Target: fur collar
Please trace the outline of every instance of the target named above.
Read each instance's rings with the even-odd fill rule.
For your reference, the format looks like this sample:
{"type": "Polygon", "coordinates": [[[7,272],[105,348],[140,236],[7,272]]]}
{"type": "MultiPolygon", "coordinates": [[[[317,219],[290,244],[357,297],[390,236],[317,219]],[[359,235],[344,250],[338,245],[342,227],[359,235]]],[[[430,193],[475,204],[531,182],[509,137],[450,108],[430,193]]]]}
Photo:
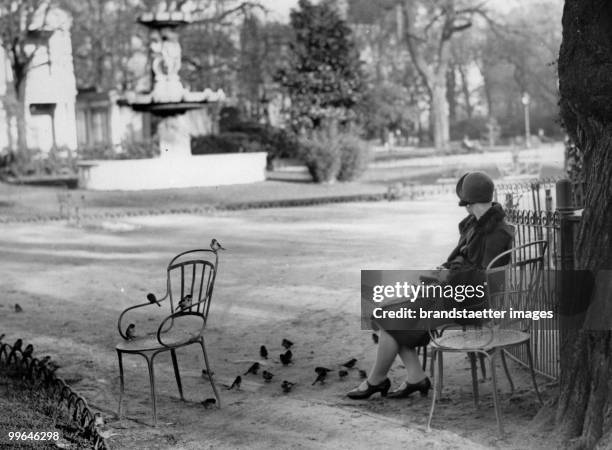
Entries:
{"type": "Polygon", "coordinates": [[[471,215],[462,220],[459,225],[459,229],[461,233],[464,233],[468,228],[473,226],[477,231],[481,231],[487,234],[494,230],[498,225],[499,223],[503,221],[506,215],[502,207],[499,203],[493,202],[492,206],[478,219],[471,215]]]}

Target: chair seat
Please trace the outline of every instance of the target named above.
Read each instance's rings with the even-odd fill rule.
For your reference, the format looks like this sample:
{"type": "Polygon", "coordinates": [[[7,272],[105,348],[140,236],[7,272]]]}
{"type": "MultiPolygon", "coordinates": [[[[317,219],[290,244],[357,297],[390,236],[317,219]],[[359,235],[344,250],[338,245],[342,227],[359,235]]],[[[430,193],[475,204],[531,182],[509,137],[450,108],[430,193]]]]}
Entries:
{"type": "Polygon", "coordinates": [[[530,334],[519,330],[507,329],[499,329],[494,331],[494,336],[491,342],[491,331],[469,330],[464,331],[458,330],[448,330],[444,332],[442,336],[431,342],[431,346],[437,348],[461,351],[468,349],[469,350],[478,349],[487,350],[492,348],[509,346],[519,344],[530,340],[530,334]]]}
{"type": "MultiPolygon", "coordinates": [[[[134,353],[145,351],[152,351],[165,349],[168,348],[159,343],[156,333],[145,336],[136,338],[132,340],[124,340],[117,342],[116,349],[123,352],[134,353]]],[[[196,332],[189,332],[189,330],[173,330],[173,331],[163,334],[162,337],[163,342],[170,346],[180,346],[195,342],[199,339],[200,334],[196,332]]]]}

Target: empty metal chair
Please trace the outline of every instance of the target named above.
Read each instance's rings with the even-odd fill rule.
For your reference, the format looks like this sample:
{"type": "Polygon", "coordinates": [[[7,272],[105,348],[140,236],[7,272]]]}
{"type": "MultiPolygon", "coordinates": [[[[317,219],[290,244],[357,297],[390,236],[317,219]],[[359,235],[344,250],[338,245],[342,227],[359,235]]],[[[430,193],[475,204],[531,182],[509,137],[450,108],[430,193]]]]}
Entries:
{"type": "Polygon", "coordinates": [[[218,256],[216,250],[195,249],[183,252],[174,257],[167,266],[167,284],[165,297],[158,299],[152,294],[147,295],[148,302],[127,308],[120,315],[118,321],[118,331],[124,340],[116,346],[119,361],[120,383],[119,416],[121,416],[121,410],[124,386],[123,354],[135,354],[143,356],[147,362],[153,411],[153,423],[157,425],[154,361],[158,354],[170,351],[180,398],[184,400],[182,387],[175,349],[193,344],[199,344],[203,353],[205,369],[213,389],[217,404],[220,408],[220,398],[213,379],[213,373],[210,367],[205,346],[204,332],[206,327],[218,265],[218,256]],[[156,333],[140,336],[138,324],[131,324],[127,317],[129,312],[139,308],[156,308],[168,303],[169,313],[159,324],[156,333]]]}

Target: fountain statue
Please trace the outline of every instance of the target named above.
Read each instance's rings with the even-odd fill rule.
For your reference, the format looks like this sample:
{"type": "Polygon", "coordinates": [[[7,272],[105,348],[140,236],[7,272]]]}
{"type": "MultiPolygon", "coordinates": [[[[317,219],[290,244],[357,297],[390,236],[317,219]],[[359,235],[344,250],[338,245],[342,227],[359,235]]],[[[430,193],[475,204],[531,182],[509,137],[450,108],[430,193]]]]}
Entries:
{"type": "Polygon", "coordinates": [[[181,65],[181,46],[179,40],[179,30],[193,21],[188,11],[176,9],[176,2],[161,2],[155,11],[142,14],[138,21],[149,29],[150,42],[149,46],[153,79],[151,92],[126,94],[125,102],[135,110],[149,112],[161,118],[157,131],[159,139],[161,157],[185,157],[191,154],[191,137],[189,133],[189,126],[182,115],[188,110],[201,108],[210,103],[223,101],[226,97],[222,90],[213,91],[209,89],[199,92],[185,89],[179,77],[179,72],[181,65]]]}
{"type": "Polygon", "coordinates": [[[148,12],[141,15],[138,21],[149,29],[150,39],[150,63],[152,74],[152,86],[149,93],[127,93],[121,103],[137,111],[149,112],[159,118],[157,129],[161,156],[157,158],[125,160],[99,160],[83,161],[79,163],[79,183],[87,189],[102,190],[135,190],[176,188],[259,182],[265,180],[266,152],[191,155],[191,135],[197,127],[186,112],[203,108],[208,104],[225,100],[224,91],[218,90],[190,91],[182,85],[179,75],[181,63],[181,50],[178,31],[192,21],[189,11],[177,8],[175,1],[161,3],[154,12],[148,12]]]}

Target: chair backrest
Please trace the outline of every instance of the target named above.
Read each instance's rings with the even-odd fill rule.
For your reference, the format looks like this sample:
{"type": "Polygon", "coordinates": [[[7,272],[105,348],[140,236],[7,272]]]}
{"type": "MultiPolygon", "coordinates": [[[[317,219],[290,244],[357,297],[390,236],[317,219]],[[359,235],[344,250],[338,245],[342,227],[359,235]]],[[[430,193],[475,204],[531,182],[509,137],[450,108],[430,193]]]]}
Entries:
{"type": "Polygon", "coordinates": [[[502,328],[519,329],[523,331],[528,331],[533,321],[533,312],[537,303],[538,296],[542,295],[543,281],[544,257],[548,244],[546,240],[538,240],[515,247],[499,254],[490,262],[486,269],[487,288],[490,308],[494,310],[505,311],[503,318],[494,319],[493,323],[502,328]],[[509,258],[509,264],[499,267],[495,267],[498,262],[509,258]]]}
{"type": "Polygon", "coordinates": [[[205,324],[210,306],[218,264],[218,254],[210,249],[194,249],[179,254],[170,261],[167,268],[167,289],[172,313],[184,312],[190,315],[197,315],[202,317],[205,324]]]}

